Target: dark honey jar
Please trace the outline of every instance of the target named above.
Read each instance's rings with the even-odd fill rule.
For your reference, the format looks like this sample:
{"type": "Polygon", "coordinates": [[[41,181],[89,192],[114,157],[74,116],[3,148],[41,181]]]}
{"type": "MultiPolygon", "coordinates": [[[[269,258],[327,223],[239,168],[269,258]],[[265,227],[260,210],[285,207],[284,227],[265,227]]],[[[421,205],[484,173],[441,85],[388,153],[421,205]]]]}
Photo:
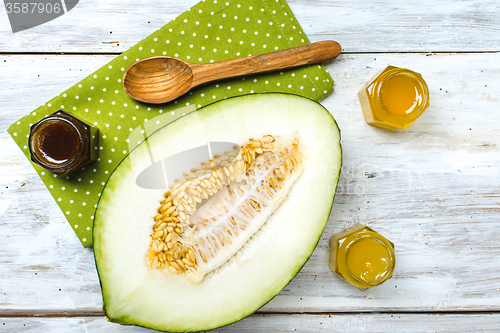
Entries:
{"type": "Polygon", "coordinates": [[[85,123],[73,116],[61,110],[46,117],[35,124],[31,128],[29,139],[29,147],[32,161],[46,169],[58,175],[66,175],[98,159],[99,150],[94,148],[98,146],[98,129],[85,123]]]}

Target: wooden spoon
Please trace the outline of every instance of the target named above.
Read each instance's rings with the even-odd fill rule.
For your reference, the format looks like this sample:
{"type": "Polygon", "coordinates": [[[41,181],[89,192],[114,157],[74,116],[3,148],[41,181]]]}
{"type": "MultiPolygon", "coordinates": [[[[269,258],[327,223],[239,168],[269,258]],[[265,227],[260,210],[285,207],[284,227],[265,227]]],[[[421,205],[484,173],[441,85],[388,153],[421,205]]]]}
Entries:
{"type": "Polygon", "coordinates": [[[194,87],[204,83],[225,78],[312,64],[332,59],[338,56],[341,51],[340,45],[333,41],[323,41],[265,54],[252,56],[220,62],[200,64],[186,62],[173,57],[163,56],[152,57],[138,61],[129,67],[123,76],[123,86],[127,94],[134,99],[143,102],[156,104],[168,102],[184,94],[194,87]]]}

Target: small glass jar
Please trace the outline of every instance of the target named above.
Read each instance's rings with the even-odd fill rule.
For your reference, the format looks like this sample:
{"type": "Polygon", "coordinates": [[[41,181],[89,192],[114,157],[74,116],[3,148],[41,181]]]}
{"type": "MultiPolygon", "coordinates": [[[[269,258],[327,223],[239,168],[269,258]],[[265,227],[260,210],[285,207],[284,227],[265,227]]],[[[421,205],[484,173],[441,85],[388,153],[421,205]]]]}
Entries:
{"type": "Polygon", "coordinates": [[[330,269],[347,282],[359,289],[363,291],[381,284],[387,280],[392,276],[395,265],[395,261],[394,244],[384,237],[372,229],[366,226],[362,226],[358,224],[339,233],[331,237],[330,242],[330,252],[329,265],[330,269]]]}
{"type": "Polygon", "coordinates": [[[64,176],[98,159],[99,150],[94,148],[98,146],[98,129],[83,122],[71,115],[61,110],[60,110],[42,119],[31,127],[29,139],[29,147],[32,161],[46,169],[56,174],[64,176]]]}
{"type": "Polygon", "coordinates": [[[406,129],[429,107],[429,91],[426,83],[420,74],[407,69],[392,66],[388,66],[359,90],[358,95],[361,104],[365,119],[368,124],[374,125],[390,129],[406,129]]]}

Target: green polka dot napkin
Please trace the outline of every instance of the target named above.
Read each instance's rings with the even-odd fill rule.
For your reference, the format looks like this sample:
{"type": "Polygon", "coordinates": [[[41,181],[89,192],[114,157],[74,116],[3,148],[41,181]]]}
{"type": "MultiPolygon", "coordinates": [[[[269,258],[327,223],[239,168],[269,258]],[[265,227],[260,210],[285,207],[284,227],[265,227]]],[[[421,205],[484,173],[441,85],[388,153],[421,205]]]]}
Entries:
{"type": "Polygon", "coordinates": [[[189,62],[212,62],[265,53],[310,43],[284,0],[204,0],[175,19],[77,84],[10,126],[8,131],[29,159],[28,138],[30,126],[44,117],[61,109],[98,128],[100,136],[98,161],[65,177],[59,177],[33,163],[36,170],[61,209],[85,248],[92,245],[92,228],[94,215],[100,195],[108,178],[119,163],[129,153],[128,138],[133,130],[149,120],[161,114],[172,121],[181,116],[186,105],[197,108],[228,97],[261,92],[283,92],[297,94],[319,101],[333,92],[333,81],[322,65],[315,65],[283,71],[236,78],[203,85],[174,101],[160,105],[151,105],[140,103],[130,98],[123,90],[121,81],[124,71],[135,62],[144,58],[160,55],[174,56],[189,62]]]}

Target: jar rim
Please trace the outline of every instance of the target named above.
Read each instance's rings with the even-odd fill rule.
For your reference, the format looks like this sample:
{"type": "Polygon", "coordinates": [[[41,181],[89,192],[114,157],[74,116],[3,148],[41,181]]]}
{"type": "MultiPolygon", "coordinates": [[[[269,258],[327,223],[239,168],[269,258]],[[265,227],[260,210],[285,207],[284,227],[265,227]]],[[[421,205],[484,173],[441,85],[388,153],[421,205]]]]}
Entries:
{"type": "Polygon", "coordinates": [[[338,251],[336,261],[340,270],[342,271],[342,275],[346,281],[352,284],[362,290],[380,285],[389,279],[392,275],[395,265],[395,256],[393,244],[383,236],[368,227],[364,227],[351,233],[342,239],[338,240],[338,251]],[[357,278],[352,272],[348,264],[348,255],[351,247],[358,242],[368,239],[377,241],[384,246],[388,253],[390,260],[387,270],[382,277],[371,283],[357,278]]]}
{"type": "Polygon", "coordinates": [[[383,72],[378,78],[374,88],[377,97],[376,99],[378,107],[385,113],[391,117],[400,120],[409,120],[416,119],[421,116],[427,107],[429,96],[428,86],[419,73],[403,68],[395,67],[390,69],[383,72]],[[382,88],[386,85],[388,81],[395,77],[401,75],[407,76],[414,79],[417,83],[422,91],[423,99],[422,101],[414,112],[407,116],[402,116],[396,115],[391,112],[386,108],[382,102],[382,88]]]}
{"type": "Polygon", "coordinates": [[[88,135],[84,126],[78,119],[61,110],[60,110],[42,119],[34,125],[32,127],[30,131],[29,144],[29,149],[31,153],[31,157],[36,163],[52,172],[64,174],[81,162],[85,155],[88,144],[88,135]],[[75,131],[78,137],[78,146],[77,151],[73,157],[64,163],[58,164],[50,164],[40,158],[34,151],[34,141],[36,138],[37,131],[45,124],[49,122],[53,122],[62,121],[71,126],[75,131]]]}
{"type": "Polygon", "coordinates": [[[348,243],[345,248],[344,259],[347,263],[346,265],[347,271],[352,279],[356,281],[356,283],[372,287],[372,286],[376,286],[381,284],[391,277],[392,270],[394,267],[394,256],[393,252],[392,247],[388,246],[385,241],[374,235],[370,234],[365,234],[358,238],[355,238],[348,243]],[[350,268],[347,260],[349,253],[353,246],[362,241],[366,241],[367,240],[372,240],[377,242],[383,246],[387,251],[389,259],[389,266],[387,270],[383,274],[381,277],[372,282],[368,282],[359,278],[353,274],[350,268]]]}

